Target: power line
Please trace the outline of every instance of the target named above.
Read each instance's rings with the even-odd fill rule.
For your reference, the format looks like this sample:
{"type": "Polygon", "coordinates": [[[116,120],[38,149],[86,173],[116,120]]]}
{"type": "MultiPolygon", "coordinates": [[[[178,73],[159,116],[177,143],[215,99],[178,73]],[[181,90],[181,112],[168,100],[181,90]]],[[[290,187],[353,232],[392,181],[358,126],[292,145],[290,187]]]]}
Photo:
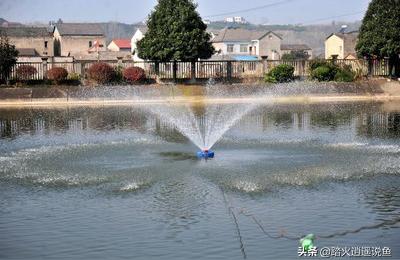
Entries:
{"type": "Polygon", "coordinates": [[[258,10],[276,6],[288,3],[293,1],[295,0],[285,0],[283,1],[277,2],[265,5],[255,7],[247,9],[245,9],[234,11],[222,13],[205,16],[203,17],[207,18],[210,18],[223,16],[235,14],[242,13],[250,12],[258,10]]]}
{"type": "Polygon", "coordinates": [[[357,11],[359,12],[348,13],[340,15],[333,16],[322,18],[317,19],[313,20],[307,21],[301,24],[311,24],[317,22],[329,20],[339,18],[350,16],[356,15],[358,14],[365,13],[365,11],[357,11]]]}

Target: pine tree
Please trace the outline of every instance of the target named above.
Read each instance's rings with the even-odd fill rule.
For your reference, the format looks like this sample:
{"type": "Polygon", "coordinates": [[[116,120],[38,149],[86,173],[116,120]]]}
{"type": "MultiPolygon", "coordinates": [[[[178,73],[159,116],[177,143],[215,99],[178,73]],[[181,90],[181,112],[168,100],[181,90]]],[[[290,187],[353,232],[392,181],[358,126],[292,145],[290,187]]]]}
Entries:
{"type": "Polygon", "coordinates": [[[148,30],[144,38],[138,42],[138,56],[143,59],[163,62],[168,61],[195,61],[200,58],[205,59],[209,58],[214,53],[214,49],[210,41],[211,37],[206,31],[206,27],[196,9],[197,5],[190,0],[159,0],[155,10],[151,13],[147,22],[148,30]]]}
{"type": "Polygon", "coordinates": [[[399,77],[400,75],[400,0],[372,0],[367,11],[360,29],[359,39],[356,48],[358,55],[363,57],[374,58],[389,58],[389,63],[391,74],[395,66],[395,75],[399,77]]]}

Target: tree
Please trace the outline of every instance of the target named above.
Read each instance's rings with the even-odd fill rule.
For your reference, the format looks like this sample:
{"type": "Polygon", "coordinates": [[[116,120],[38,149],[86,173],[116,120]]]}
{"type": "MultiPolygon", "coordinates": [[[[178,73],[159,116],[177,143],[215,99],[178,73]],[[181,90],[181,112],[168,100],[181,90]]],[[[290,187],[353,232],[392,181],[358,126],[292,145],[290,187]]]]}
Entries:
{"type": "Polygon", "coordinates": [[[196,10],[197,6],[190,0],[159,0],[155,10],[151,13],[147,22],[148,30],[143,39],[138,42],[138,54],[140,58],[148,60],[159,61],[195,61],[200,58],[205,59],[209,58],[214,53],[214,49],[210,41],[211,37],[206,31],[207,26],[203,22],[200,16],[196,10]]]}
{"type": "Polygon", "coordinates": [[[370,4],[363,20],[356,49],[359,56],[370,58],[389,58],[390,75],[393,76],[393,68],[395,68],[395,76],[400,77],[400,18],[400,0],[373,0],[370,4]]]}
{"type": "Polygon", "coordinates": [[[18,52],[15,47],[15,46],[9,43],[9,39],[8,38],[5,34],[1,34],[0,37],[0,80],[3,81],[7,81],[9,78],[12,67],[16,64],[17,60],[18,52]]]}
{"type": "Polygon", "coordinates": [[[286,53],[282,55],[282,60],[288,60],[286,61],[297,60],[308,60],[310,56],[309,55],[306,51],[298,50],[294,50],[296,51],[291,51],[290,53],[286,53]]]}

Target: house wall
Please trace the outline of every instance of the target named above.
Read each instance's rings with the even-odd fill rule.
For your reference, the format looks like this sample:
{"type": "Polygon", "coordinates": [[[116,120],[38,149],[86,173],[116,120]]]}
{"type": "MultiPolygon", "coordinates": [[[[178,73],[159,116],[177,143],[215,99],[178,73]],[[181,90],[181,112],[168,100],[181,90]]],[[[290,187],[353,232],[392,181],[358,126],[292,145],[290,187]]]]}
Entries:
{"type": "Polygon", "coordinates": [[[50,36],[38,37],[9,37],[10,43],[16,46],[16,48],[34,48],[39,55],[42,56],[47,56],[51,57],[54,56],[54,42],[53,38],[49,35],[50,36]],[[45,41],[47,41],[47,48],[45,48],[45,41]]]}
{"type": "Polygon", "coordinates": [[[111,51],[117,52],[121,50],[120,49],[114,42],[112,42],[108,45],[107,49],[111,51]]]}
{"type": "Polygon", "coordinates": [[[99,51],[106,51],[106,37],[102,36],[61,36],[56,28],[54,33],[55,45],[56,53],[61,56],[77,56],[85,54],[88,54],[89,46],[89,42],[92,41],[93,46],[96,40],[104,47],[99,48],[99,51]]]}
{"type": "Polygon", "coordinates": [[[273,33],[269,33],[269,34],[265,36],[260,40],[259,41],[258,46],[259,44],[258,50],[259,54],[258,55],[262,57],[264,56],[268,56],[268,60],[279,60],[281,57],[281,48],[280,50],[281,43],[281,39],[273,33]]]}
{"type": "Polygon", "coordinates": [[[247,42],[219,42],[217,43],[212,43],[216,51],[221,50],[221,54],[224,55],[231,55],[229,54],[236,55],[250,55],[249,47],[253,46],[252,45],[251,43],[247,42]],[[240,50],[240,46],[243,45],[247,45],[247,51],[245,52],[241,52],[240,50]],[[233,46],[233,52],[228,52],[228,45],[229,45],[232,44],[233,46]]]}
{"type": "Polygon", "coordinates": [[[335,35],[330,36],[325,42],[325,59],[329,59],[332,58],[332,55],[338,55],[338,59],[343,59],[344,57],[344,43],[343,39],[335,35]]]}
{"type": "Polygon", "coordinates": [[[137,29],[131,40],[131,53],[135,52],[135,53],[132,57],[134,61],[143,61],[143,59],[139,58],[137,48],[137,42],[144,38],[144,34],[141,30],[137,29]]]}

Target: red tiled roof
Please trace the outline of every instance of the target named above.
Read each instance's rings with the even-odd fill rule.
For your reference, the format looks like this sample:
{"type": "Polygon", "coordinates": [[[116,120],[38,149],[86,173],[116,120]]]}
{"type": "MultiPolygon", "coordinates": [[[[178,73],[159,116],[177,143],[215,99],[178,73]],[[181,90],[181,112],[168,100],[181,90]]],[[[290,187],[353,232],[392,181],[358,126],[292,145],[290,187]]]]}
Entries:
{"type": "Polygon", "coordinates": [[[113,42],[121,49],[130,49],[131,47],[131,43],[129,39],[114,39],[113,42]]]}

